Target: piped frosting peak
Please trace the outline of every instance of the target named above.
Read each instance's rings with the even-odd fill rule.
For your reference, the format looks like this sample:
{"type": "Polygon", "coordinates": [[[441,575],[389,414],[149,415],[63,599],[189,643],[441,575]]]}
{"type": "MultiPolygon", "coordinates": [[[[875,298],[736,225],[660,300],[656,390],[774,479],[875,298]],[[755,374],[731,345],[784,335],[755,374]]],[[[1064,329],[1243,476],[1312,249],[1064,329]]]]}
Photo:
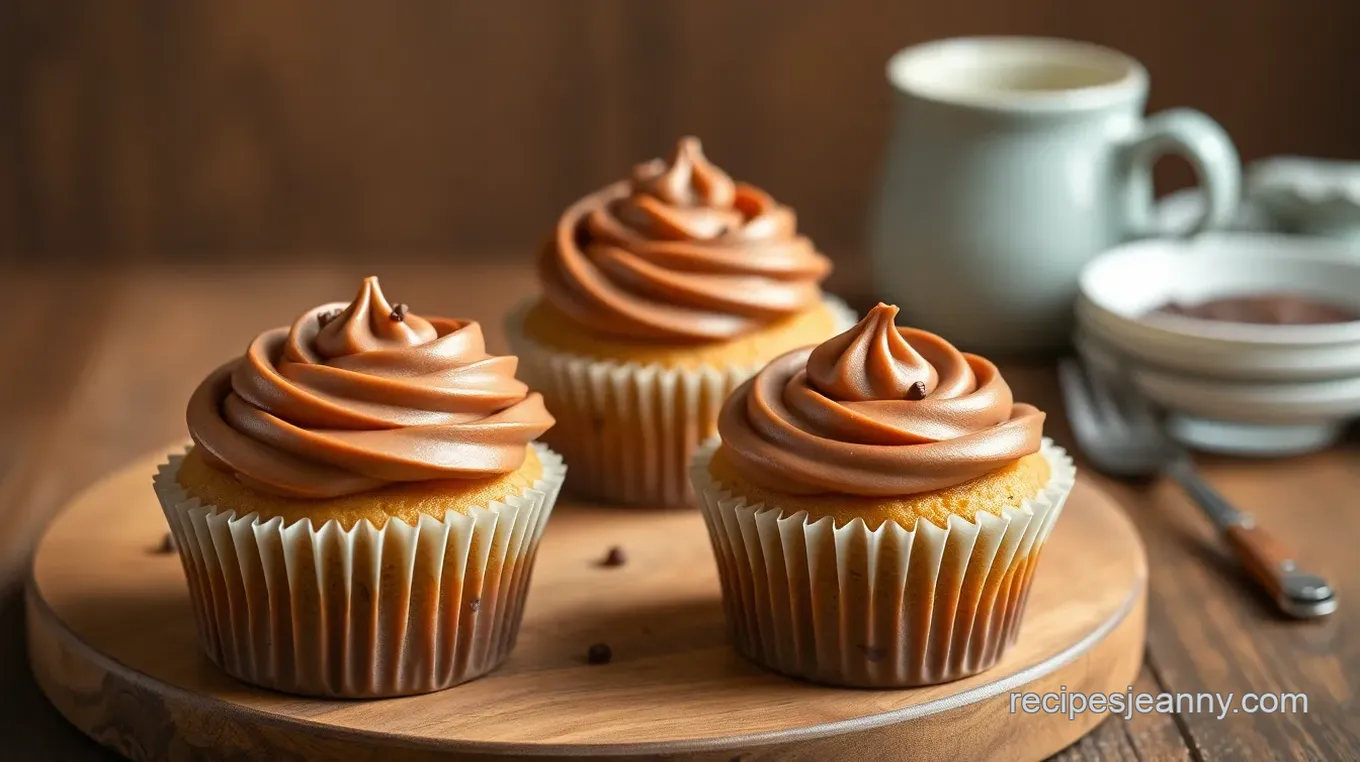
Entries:
{"type": "Polygon", "coordinates": [[[827,397],[843,401],[860,401],[909,398],[914,395],[927,395],[936,389],[939,379],[938,371],[911,346],[897,329],[894,322],[899,308],[881,303],[874,308],[853,328],[825,342],[814,349],[808,357],[807,372],[810,385],[827,397]]]}
{"type": "Polygon", "coordinates": [[[370,490],[393,482],[487,478],[518,469],[525,459],[527,444],[554,424],[540,397],[515,378],[517,358],[487,354],[479,324],[473,321],[420,317],[386,299],[376,278],[365,278],[353,302],[324,304],[304,312],[291,326],[268,330],[253,339],[244,356],[217,369],[195,390],[186,413],[190,434],[208,462],[255,489],[293,498],[327,498],[370,490]]]}
{"type": "Polygon", "coordinates": [[[720,415],[719,430],[727,453],[743,476],[764,487],[792,494],[835,493],[890,497],[946,488],[978,477],[1040,449],[1044,414],[1028,404],[1014,403],[1011,391],[994,364],[976,355],[965,354],[934,334],[893,324],[898,308],[881,303],[849,330],[814,348],[800,349],[779,357],[733,393],[720,415]]]}
{"type": "Polygon", "coordinates": [[[311,331],[299,331],[299,325],[306,327],[301,320],[290,333],[289,350],[296,348],[300,359],[313,362],[314,358],[331,359],[364,352],[412,347],[438,339],[438,333],[429,321],[409,313],[405,304],[390,304],[382,292],[376,277],[371,276],[364,279],[356,296],[347,306],[335,311],[317,313],[318,331],[313,342],[302,342],[302,335],[311,331]]]}
{"type": "Polygon", "coordinates": [[[697,138],[682,138],[669,161],[658,159],[638,165],[630,177],[579,200],[562,215],[551,242],[539,260],[545,299],[575,322],[604,336],[652,341],[697,342],[731,339],[818,304],[821,294],[819,283],[830,272],[830,264],[798,230],[794,213],[757,188],[735,181],[705,158],[697,138]]]}

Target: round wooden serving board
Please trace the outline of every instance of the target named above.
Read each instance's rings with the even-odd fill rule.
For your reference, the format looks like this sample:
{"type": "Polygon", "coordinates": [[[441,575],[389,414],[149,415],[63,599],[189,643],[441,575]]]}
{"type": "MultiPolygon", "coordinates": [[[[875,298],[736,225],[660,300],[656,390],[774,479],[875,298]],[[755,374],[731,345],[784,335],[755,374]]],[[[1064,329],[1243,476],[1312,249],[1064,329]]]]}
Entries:
{"type": "Polygon", "coordinates": [[[1079,482],[1042,555],[1018,642],[997,668],[972,678],[929,688],[891,691],[828,688],[779,677],[742,660],[728,645],[707,533],[698,513],[630,511],[559,503],[541,545],[526,614],[515,652],[503,667],[482,679],[432,695],[373,701],[329,701],[295,697],[252,688],[220,673],[199,649],[178,556],[156,551],[167,529],[150,484],[159,455],[138,461],[85,491],[56,519],[37,549],[28,592],[29,654],[42,690],[68,719],[93,738],[135,759],[388,760],[505,759],[509,757],[715,760],[1038,759],[1067,746],[1104,717],[1011,713],[1012,691],[1125,692],[1140,668],[1144,639],[1146,567],[1143,548],[1132,526],[1110,499],[1086,482],[1079,482]],[[612,646],[613,663],[588,666],[584,654],[597,641],[612,646]],[[625,549],[628,563],[612,569],[598,564],[612,545],[625,549]]]}

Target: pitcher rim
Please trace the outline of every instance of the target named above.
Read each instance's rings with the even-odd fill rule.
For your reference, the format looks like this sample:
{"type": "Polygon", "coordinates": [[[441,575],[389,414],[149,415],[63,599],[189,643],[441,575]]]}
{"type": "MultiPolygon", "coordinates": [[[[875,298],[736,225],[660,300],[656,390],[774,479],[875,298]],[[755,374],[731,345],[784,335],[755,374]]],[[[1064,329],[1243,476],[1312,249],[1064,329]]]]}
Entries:
{"type": "Polygon", "coordinates": [[[1064,112],[1100,109],[1145,96],[1148,82],[1147,70],[1136,59],[1116,49],[1093,43],[1061,38],[1029,36],[969,36],[934,40],[905,47],[890,57],[886,65],[887,77],[894,90],[901,94],[921,99],[978,109],[1019,112],[1064,112]],[[1104,68],[1106,77],[1093,83],[1050,89],[979,89],[934,82],[919,70],[930,65],[947,66],[946,55],[965,55],[978,50],[1047,59],[1093,69],[1104,68]]]}

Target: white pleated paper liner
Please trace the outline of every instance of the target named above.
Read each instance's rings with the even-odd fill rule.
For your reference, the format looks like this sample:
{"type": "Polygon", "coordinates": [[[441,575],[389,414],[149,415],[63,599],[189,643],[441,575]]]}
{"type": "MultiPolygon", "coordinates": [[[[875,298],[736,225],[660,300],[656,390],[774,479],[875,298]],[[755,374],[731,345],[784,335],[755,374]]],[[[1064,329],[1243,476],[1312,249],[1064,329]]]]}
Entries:
{"type": "MultiPolygon", "coordinates": [[[[507,319],[507,333],[513,353],[519,357],[518,376],[545,398],[546,405],[558,423],[542,437],[572,465],[572,494],[616,504],[649,508],[692,508],[695,502],[688,474],[693,452],[716,432],[716,422],[725,398],[759,368],[738,366],[685,369],[596,360],[547,348],[526,337],[523,325],[532,301],[515,308],[507,319]]],[[[859,316],[839,298],[824,294],[824,303],[832,311],[838,333],[856,325],[859,316]]]]}
{"type": "Polygon", "coordinates": [[[308,518],[285,527],[280,517],[261,522],[255,513],[239,516],[228,507],[206,506],[188,495],[176,479],[183,456],[171,456],[154,477],[154,487],[178,546],[203,647],[209,657],[228,673],[251,684],[292,693],[341,698],[400,696],[443,689],[480,676],[502,664],[515,643],[539,539],[566,474],[562,458],[543,445],[533,444],[543,465],[542,477],[523,493],[461,514],[450,510],[441,520],[423,514],[415,527],[393,518],[378,530],[366,519],[347,531],[334,519],[317,528],[308,518]]]}
{"type": "Polygon", "coordinates": [[[721,488],[708,473],[708,464],[719,442],[715,438],[696,454],[691,472],[717,561],[727,622],[737,650],[755,662],[787,675],[833,685],[882,688],[918,686],[956,680],[992,667],[1016,639],[1031,581],[1043,545],[1075,481],[1075,466],[1066,452],[1045,438],[1041,451],[1053,470],[1048,482],[1036,496],[1016,508],[1003,508],[1001,517],[979,511],[976,523],[952,515],[945,529],[923,519],[910,532],[889,519],[872,531],[861,518],[837,528],[830,516],[809,523],[806,512],[786,513],[777,506],[751,505],[721,488]]]}

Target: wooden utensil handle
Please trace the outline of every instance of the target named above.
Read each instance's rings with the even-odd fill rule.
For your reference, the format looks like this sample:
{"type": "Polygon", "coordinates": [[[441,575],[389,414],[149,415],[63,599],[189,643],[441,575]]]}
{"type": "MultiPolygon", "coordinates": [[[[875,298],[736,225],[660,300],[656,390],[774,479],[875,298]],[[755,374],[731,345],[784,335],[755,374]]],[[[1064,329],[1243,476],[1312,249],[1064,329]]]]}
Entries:
{"type": "Polygon", "coordinates": [[[1295,557],[1271,535],[1257,525],[1239,525],[1228,527],[1224,532],[1227,543],[1251,576],[1263,586],[1273,599],[1279,599],[1285,592],[1285,575],[1296,569],[1295,557]]]}

